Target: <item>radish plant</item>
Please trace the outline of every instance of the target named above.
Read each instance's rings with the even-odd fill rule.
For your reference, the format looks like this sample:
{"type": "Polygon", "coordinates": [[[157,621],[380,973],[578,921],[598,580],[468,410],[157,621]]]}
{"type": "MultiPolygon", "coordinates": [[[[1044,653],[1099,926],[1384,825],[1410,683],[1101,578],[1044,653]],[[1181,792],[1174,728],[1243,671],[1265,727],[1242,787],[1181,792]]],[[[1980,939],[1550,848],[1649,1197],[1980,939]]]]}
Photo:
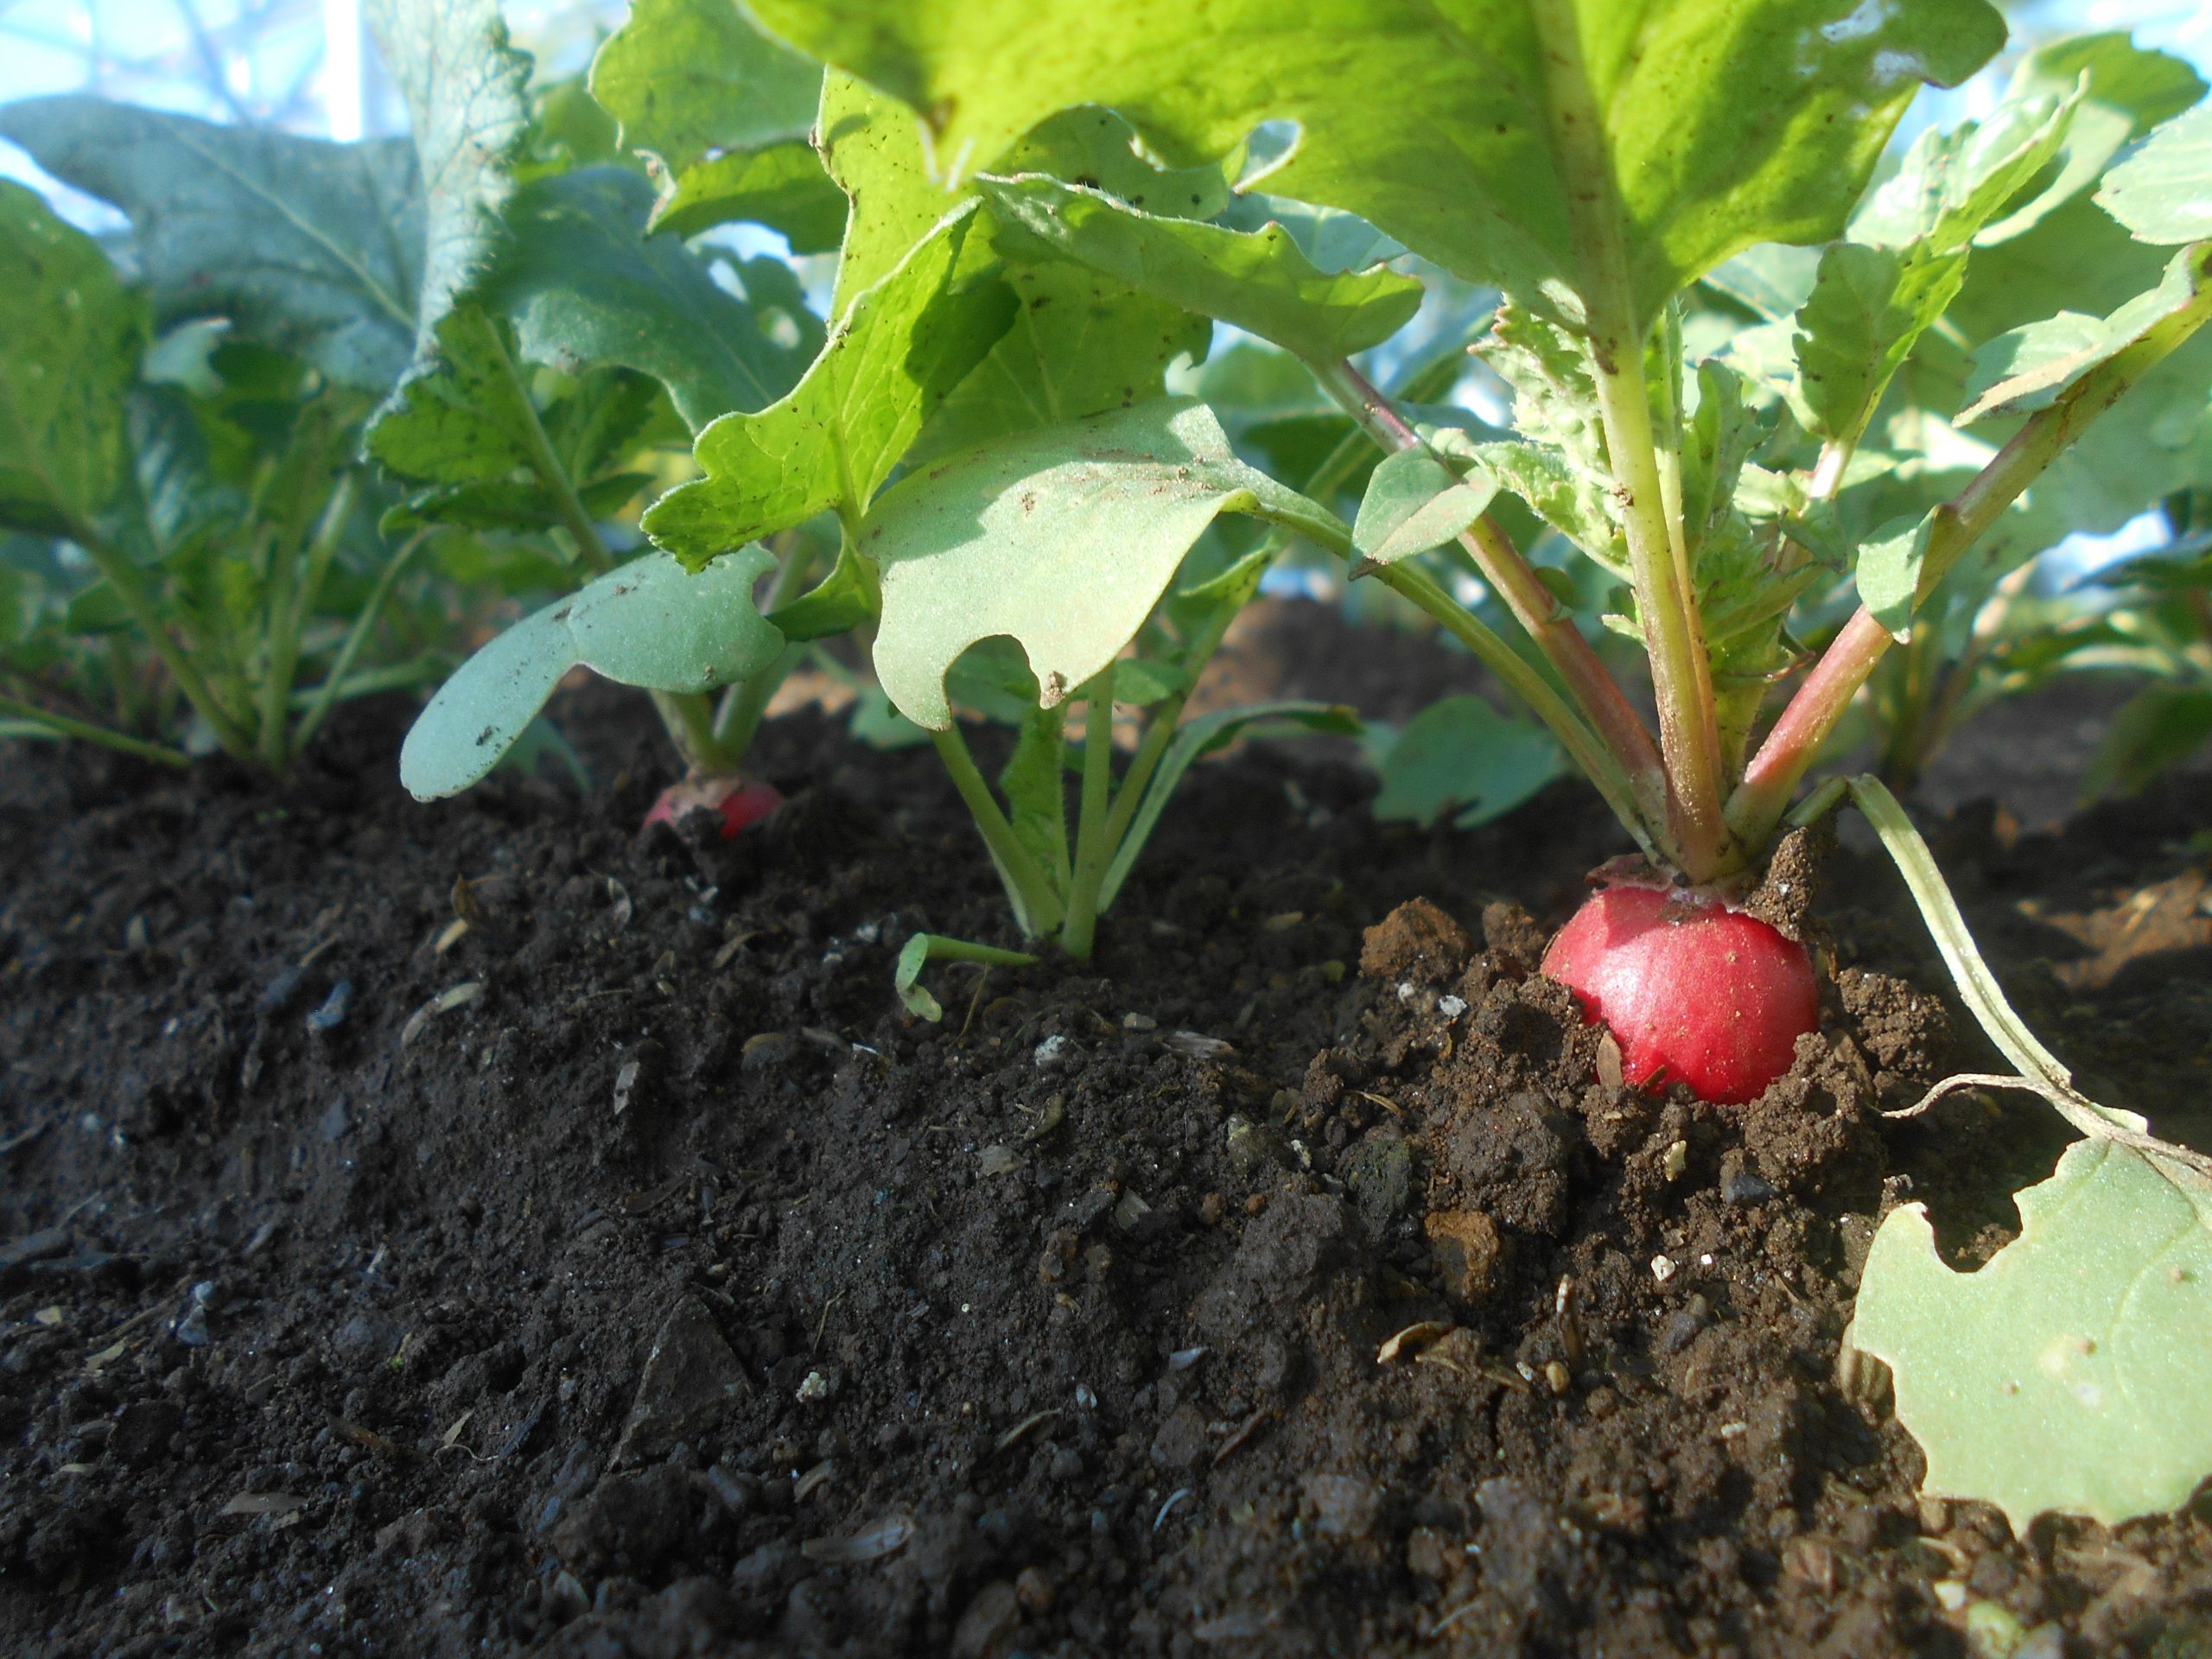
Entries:
{"type": "MultiPolygon", "coordinates": [[[[2085,523],[2102,444],[2162,448],[2183,479],[2204,435],[2206,371],[2194,342],[2212,309],[2203,118],[2175,67],[2110,39],[2037,64],[1989,118],[1923,137],[1876,183],[1891,131],[1922,82],[1957,85],[2004,45],[2003,21],[1983,2],[1487,0],[1416,9],[1376,0],[1287,12],[1249,0],[1099,7],[1070,0],[750,0],[753,16],[833,71],[818,129],[836,175],[841,140],[896,128],[845,76],[904,102],[922,153],[896,188],[859,189],[839,275],[842,296],[969,227],[931,270],[1031,267],[1226,322],[1288,349],[1381,452],[1349,537],[1220,461],[1180,413],[1109,415],[1115,457],[1161,469],[1154,487],[1276,516],[1433,614],[1520,696],[1604,796],[1637,847],[1547,960],[1618,1033],[1635,1080],[1690,1079],[1719,1100],[1748,1100],[1780,1073],[1817,1011],[1804,947],[1735,906],[1760,875],[1810,767],[1894,645],[1919,636],[1948,578],[2021,529],[2023,513],[2085,523]],[[1423,417],[1351,361],[1364,339],[1288,259],[1292,232],[1210,223],[1205,192],[1166,183],[1255,157],[1242,186],[1356,218],[1447,272],[1503,293],[1477,357],[1511,395],[1511,436],[1423,417]],[[1643,647],[1653,724],[1502,521],[1510,496],[1618,583],[1607,626],[1643,647]],[[2086,304],[2012,243],[2082,228],[2128,250],[2086,304]],[[1150,173],[1070,162],[1039,137],[1069,116],[1132,128],[1150,173]],[[1453,594],[1452,573],[1473,574],[1518,630],[1514,644],[1453,594]],[[1823,629],[1819,600],[1847,575],[1849,613],[1823,629]]],[[[1132,524],[1109,563],[1076,535],[1095,476],[1031,413],[874,496],[897,456],[874,443],[856,470],[831,418],[739,417],[701,435],[704,480],[668,497],[645,520],[663,544],[700,560],[817,511],[841,514],[854,588],[880,595],[878,673],[918,723],[950,731],[944,676],[969,641],[1004,633],[1021,641],[1046,709],[1086,691],[1087,763],[1105,771],[1106,669],[1165,582],[1124,576],[1174,543],[1132,524]]],[[[2200,1227],[2212,1210],[2202,1161],[2085,1099],[2003,1006],[1910,825],[1878,784],[1854,785],[2001,1050],[2101,1147],[2107,1167],[2139,1167],[2200,1227]]],[[[1023,876],[1042,864],[940,738],[1033,928],[1054,896],[1023,876]]],[[[1936,1353],[1888,1334],[1905,1400],[1930,1369],[1963,1387],[1995,1387],[1986,1348],[1936,1353]]],[[[2117,1422],[2097,1387],[2069,1395],[2089,1421],[2080,1454],[2117,1422]]],[[[1869,1326],[1917,1289],[1869,1274],[1869,1326]]],[[[2212,1452],[2170,1437],[2156,1462],[2201,1474],[2212,1452]]],[[[2153,1318],[2202,1325],[2209,1305],[2200,1284],[2153,1318]]],[[[939,361],[955,334],[944,325],[912,337],[939,361]]],[[[2135,1486],[2128,1503],[2171,1502],[2171,1481],[2135,1486]]],[[[2126,1237],[2132,1185],[2101,1217],[2126,1237]]],[[[2164,1432],[2155,1413],[2119,1438],[2164,1432]]]]}

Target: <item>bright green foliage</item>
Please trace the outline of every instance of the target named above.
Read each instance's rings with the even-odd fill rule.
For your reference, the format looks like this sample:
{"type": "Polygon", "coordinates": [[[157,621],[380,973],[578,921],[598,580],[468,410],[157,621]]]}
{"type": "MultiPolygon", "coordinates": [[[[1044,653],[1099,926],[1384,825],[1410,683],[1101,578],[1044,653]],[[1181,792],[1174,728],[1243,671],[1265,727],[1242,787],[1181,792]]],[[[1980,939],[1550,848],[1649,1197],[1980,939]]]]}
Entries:
{"type": "Polygon", "coordinates": [[[666,386],[679,414],[694,431],[727,411],[760,410],[787,393],[813,360],[823,337],[790,270],[779,260],[749,260],[739,273],[748,289],[746,301],[734,297],[671,235],[640,236],[651,195],[644,181],[623,169],[601,168],[537,181],[518,188],[506,213],[506,234],[480,289],[484,303],[513,321],[522,357],[573,372],[615,365],[652,375],[666,386]]]}
{"type": "Polygon", "coordinates": [[[145,306],[123,285],[94,242],[55,216],[35,193],[10,181],[0,181],[0,335],[9,343],[0,350],[0,525],[66,534],[91,521],[108,503],[126,477],[124,398],[136,377],[147,334],[145,306]]]}
{"type": "Polygon", "coordinates": [[[1821,257],[1815,289],[1796,318],[1799,397],[1810,430],[1821,436],[1850,442],[1864,430],[1887,386],[1923,334],[1945,311],[1964,281],[1968,257],[1963,250],[1933,253],[1922,245],[1905,250],[1842,241],[1828,247],[1821,257]]]}
{"type": "Polygon", "coordinates": [[[1386,458],[1375,469],[1361,503],[1353,533],[1353,546],[1361,557],[1377,565],[1388,565],[1452,541],[1480,518],[1497,493],[1497,484],[1477,467],[1464,481],[1433,454],[1424,450],[1407,450],[1386,458]]]}
{"type": "Polygon", "coordinates": [[[759,33],[733,0],[638,0],[621,29],[601,46],[590,71],[591,94],[621,124],[621,143],[645,156],[660,192],[652,225],[688,235],[731,219],[754,219],[785,232],[801,252],[835,247],[844,220],[844,202],[807,142],[821,95],[822,69],[759,33]]]}
{"type": "Polygon", "coordinates": [[[1961,427],[1996,416],[2024,414],[2050,406],[2086,374],[2139,340],[2158,322],[2183,309],[2212,279],[2212,245],[2202,245],[2177,253],[2159,286],[2127,302],[2105,319],[2067,312],[1998,337],[1974,353],[1967,389],[1973,400],[1955,417],[1961,427]]]}
{"type": "Polygon", "coordinates": [[[1142,625],[1197,538],[1222,512],[1254,512],[1331,535],[1324,512],[1236,460],[1211,412],[1192,400],[1163,400],[981,448],[941,463],[891,491],[869,514],[858,544],[882,569],[883,620],[874,653],[878,677],[895,707],[921,727],[942,731],[952,720],[943,683],[952,664],[972,643],[1002,633],[1020,643],[1049,707],[1108,666],[1142,625]]]}
{"type": "Polygon", "coordinates": [[[416,320],[417,353],[428,351],[437,326],[480,275],[496,245],[500,212],[513,188],[509,164],[527,136],[529,57],[510,48],[497,0],[368,0],[365,14],[386,67],[406,100],[426,202],[424,253],[416,320]]]}
{"type": "Polygon", "coordinates": [[[2200,106],[2162,125],[2142,146],[2110,171],[2097,194],[2097,200],[2140,240],[2156,243],[2177,243],[2212,237],[2212,195],[2208,195],[2205,181],[2212,175],[2212,106],[2200,106]]]}
{"type": "Polygon", "coordinates": [[[0,137],[23,146],[48,173],[118,206],[133,222],[135,255],[161,321],[220,314],[244,334],[303,357],[340,383],[372,392],[387,387],[406,365],[414,346],[424,234],[423,207],[413,147],[403,139],[344,145],[251,126],[223,126],[86,96],[30,99],[0,108],[0,137]]]}
{"type": "Polygon", "coordinates": [[[1508,488],[1522,497],[1536,513],[1615,575],[1626,578],[1628,561],[1597,403],[1591,350],[1587,340],[1510,301],[1499,308],[1490,332],[1476,346],[1477,353],[1511,389],[1516,441],[1476,446],[1471,454],[1508,488]]]}
{"type": "Polygon", "coordinates": [[[1534,722],[1503,715],[1480,696],[1445,697],[1424,709],[1395,735],[1377,728],[1370,734],[1382,786],[1370,810],[1379,820],[1413,822],[1426,830],[1450,813],[1457,828],[1475,828],[1518,806],[1565,772],[1566,761],[1554,741],[1534,722]]]}
{"type": "Polygon", "coordinates": [[[1922,1205],[1893,1211],[1877,1234],[1863,1270],[1851,1340],[1892,1368],[1898,1416],[1928,1455],[1927,1491],[1997,1503],[2018,1531],[2045,1510],[2086,1515],[2106,1523],[2178,1508],[2212,1470],[2212,1391],[2204,1388],[2204,1355],[2212,1350],[2212,1186],[2193,1172],[2107,1141],[2091,1140],[2069,1147],[2051,1179],[2018,1193],[2022,1233],[1979,1271],[1961,1275],[1942,1264],[1922,1205]]]}
{"type": "Polygon", "coordinates": [[[510,628],[478,652],[441,689],[409,732],[401,756],[401,780],[420,799],[453,795],[486,776],[524,732],[565,674],[580,664],[622,683],[662,691],[694,693],[732,683],[772,664],[785,646],[782,636],[760,618],[753,603],[753,586],[773,564],[772,556],[754,547],[694,576],[666,555],[652,553],[610,572],[510,628]]]}
{"type": "Polygon", "coordinates": [[[442,319],[433,338],[436,355],[429,365],[403,379],[391,404],[369,429],[368,450],[404,478],[441,484],[493,483],[533,466],[537,420],[526,382],[518,371],[509,331],[475,306],[465,306],[442,319]]]}
{"type": "Polygon", "coordinates": [[[1568,203],[1594,187],[1607,234],[1624,253],[1631,313],[1643,321],[1683,283],[1756,241],[1818,239],[1835,233],[1896,119],[1923,78],[1952,85],[1983,63],[2004,40],[1999,15],[1980,0],[1907,0],[1842,19],[1822,0],[1584,0],[1571,9],[1518,0],[1334,0],[1288,11],[1264,0],[1142,0],[1109,8],[1062,0],[757,0],[754,15],[802,49],[884,87],[927,117],[941,166],[951,175],[995,168],[1014,140],[1049,113],[1084,103],[1117,109],[1170,161],[1186,163],[1226,156],[1263,121],[1297,121],[1301,140],[1267,182],[1273,193],[1351,211],[1454,272],[1532,295],[1551,283],[1583,293],[1610,281],[1600,255],[1576,242],[1568,203]],[[1580,82],[1598,114],[1606,177],[1594,180],[1572,157],[1575,135],[1554,124],[1552,71],[1580,82]]]}
{"type": "Polygon", "coordinates": [[[1014,302],[1005,284],[988,280],[961,288],[953,280],[976,215],[971,208],[938,228],[876,285],[855,298],[804,378],[785,399],[758,413],[724,416],[699,434],[695,453],[707,476],[664,496],[643,521],[655,540],[693,565],[832,509],[855,523],[929,417],[1011,322],[1014,302]]]}
{"type": "MultiPolygon", "coordinates": [[[[1395,334],[1417,311],[1422,289],[1418,281],[1381,270],[1331,275],[1313,267],[1286,229],[1274,224],[1249,235],[1185,219],[1149,213],[1097,189],[1042,176],[982,180],[980,188],[1004,220],[1047,248],[1192,312],[1233,324],[1306,357],[1327,361],[1367,349],[1395,334]]],[[[1019,257],[1020,242],[1001,241],[1019,257]]]]}

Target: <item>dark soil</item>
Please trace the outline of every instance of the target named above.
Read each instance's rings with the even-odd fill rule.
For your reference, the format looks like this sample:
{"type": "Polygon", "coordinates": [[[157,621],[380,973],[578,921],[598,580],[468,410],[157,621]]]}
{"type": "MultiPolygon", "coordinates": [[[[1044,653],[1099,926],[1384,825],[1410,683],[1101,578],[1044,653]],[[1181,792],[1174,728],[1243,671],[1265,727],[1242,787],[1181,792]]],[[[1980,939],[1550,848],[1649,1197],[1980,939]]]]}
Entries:
{"type": "MultiPolygon", "coordinates": [[[[275,796],[212,766],[181,782],[87,754],[7,751],[0,806],[0,1649],[25,1655],[561,1653],[1964,1655],[1968,1618],[2032,1631],[2020,1656],[2202,1654],[2212,1642],[2212,1527],[2202,1510],[2114,1529],[2047,1519],[2018,1539],[1992,1509],[1916,1498],[1919,1455],[1863,1375],[1839,1382],[1839,1338],[1875,1220],[1909,1192],[1962,1262],[1984,1259],[2017,1221],[2007,1193],[2048,1173],[2063,1135],[2038,1104],[1967,1096],[1908,1124],[1878,1118],[1945,1070],[1987,1061],[1939,996],[1932,954],[1884,865],[1845,850],[1822,913],[1840,975],[1794,1072],[1749,1109],[1637,1096],[1533,960],[1618,834],[1573,786],[1474,834],[1376,827],[1357,771],[1262,749],[1199,769],[1085,966],[931,970],[945,1022],[916,1023],[891,995],[892,958],[914,928],[1006,940],[1002,901],[931,755],[856,752],[819,713],[772,722],[762,766],[794,799],[734,850],[632,830],[663,776],[629,703],[587,702],[599,795],[505,778],[434,810],[406,801],[391,775],[399,709],[355,716],[302,783],[275,796]]],[[[2201,1135],[2212,992],[2203,852],[2212,788],[2202,778],[2042,836],[1971,808],[1942,826],[1939,850],[2027,1013],[2094,1089],[2201,1135]]]]}

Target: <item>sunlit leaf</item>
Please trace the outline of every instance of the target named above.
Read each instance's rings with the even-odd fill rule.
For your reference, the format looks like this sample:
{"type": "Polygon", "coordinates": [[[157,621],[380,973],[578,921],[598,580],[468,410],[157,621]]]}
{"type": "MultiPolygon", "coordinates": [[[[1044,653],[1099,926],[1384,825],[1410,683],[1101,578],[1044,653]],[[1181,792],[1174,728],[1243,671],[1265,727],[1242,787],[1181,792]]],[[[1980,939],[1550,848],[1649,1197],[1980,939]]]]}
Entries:
{"type": "Polygon", "coordinates": [[[607,574],[509,628],[472,657],[442,688],[417,718],[402,748],[401,781],[420,799],[455,794],[484,777],[524,733],[563,677],[579,664],[625,684],[673,692],[696,692],[734,682],[773,661],[785,647],[783,637],[760,617],[753,602],[753,586],[774,563],[773,556],[754,547],[693,575],[666,555],[653,552],[607,574]]]}
{"type": "Polygon", "coordinates": [[[1161,400],[995,443],[944,460],[890,491],[870,512],[860,544],[882,570],[883,616],[874,653],[879,679],[899,709],[923,727],[943,730],[952,718],[944,682],[948,670],[974,642],[1003,634],[1020,644],[1050,707],[1111,663],[1144,622],[1198,535],[1223,512],[1257,512],[1330,535],[1332,521],[1311,504],[1236,460],[1211,412],[1192,400],[1161,400]]]}
{"type": "Polygon", "coordinates": [[[2161,125],[2136,149],[2107,174],[2095,199],[2140,240],[2153,243],[2179,243],[2212,237],[2212,105],[2201,105],[2161,125]]]}
{"type": "Polygon", "coordinates": [[[1425,450],[1407,450],[1387,458],[1376,467],[1362,500],[1353,533],[1354,548],[1363,558],[1378,565],[1387,565],[1452,541],[1481,518],[1497,490],[1497,483],[1478,467],[1464,480],[1425,450]]]}
{"type": "Polygon", "coordinates": [[[2107,1524],[2180,1507],[2212,1469],[2212,1391],[2203,1387],[2202,1357],[2212,1349],[2212,1192],[2200,1175],[2120,1146],[2093,1139],[2069,1146],[2050,1179],[2017,1194],[2022,1232],[1976,1273],[1960,1274],[1942,1262],[1923,1205],[1903,1205],[1884,1221],[1864,1263],[1851,1340],[1891,1367],[1898,1417],[1927,1454],[1926,1491],[1998,1504],[2018,1532],[2047,1510],[2088,1516],[2107,1524]]]}

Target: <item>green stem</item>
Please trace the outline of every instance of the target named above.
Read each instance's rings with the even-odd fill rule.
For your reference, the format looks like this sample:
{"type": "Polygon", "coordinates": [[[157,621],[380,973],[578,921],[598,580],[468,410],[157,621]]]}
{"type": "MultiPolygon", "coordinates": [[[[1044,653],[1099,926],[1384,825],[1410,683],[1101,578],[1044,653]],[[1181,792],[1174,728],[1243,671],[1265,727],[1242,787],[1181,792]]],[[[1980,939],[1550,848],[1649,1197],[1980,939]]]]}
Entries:
{"type": "Polygon", "coordinates": [[[187,753],[173,747],[137,739],[97,724],[48,711],[34,704],[0,693],[0,711],[46,728],[57,736],[90,741],[132,756],[176,768],[189,767],[192,760],[187,753]]]}
{"type": "Polygon", "coordinates": [[[291,737],[289,753],[294,757],[303,753],[337,702],[345,680],[374,626],[406,565],[427,539],[428,531],[417,531],[389,560],[341,644],[324,680],[301,717],[291,737]]]}
{"type": "MultiPolygon", "coordinates": [[[[2212,282],[2205,282],[2182,308],[2155,324],[2139,340],[2085,376],[2064,400],[2032,416],[1962,491],[1935,512],[1916,590],[1915,613],[1961,557],[2085,429],[2212,318],[2212,282]]],[[[1888,630],[1862,606],[1847,622],[1779,716],[1726,805],[1729,823],[1744,846],[1764,849],[1814,758],[1893,640],[1888,630]]],[[[2212,245],[2200,245],[2199,260],[2212,255],[2212,245]]]]}
{"type": "Polygon", "coordinates": [[[170,634],[137,569],[126,554],[106,542],[89,524],[79,521],[69,525],[69,536],[81,547],[114,590],[154,652],[226,753],[241,761],[251,762],[255,759],[255,746],[215,695],[207,680],[170,634]]]}
{"type": "MultiPolygon", "coordinates": [[[[712,729],[715,744],[733,771],[742,762],[775,694],[806,652],[806,645],[791,642],[772,664],[728,689],[719,702],[712,729]]],[[[796,597],[811,563],[806,544],[792,535],[762,610],[764,615],[772,613],[796,597]]]]}
{"type": "Polygon", "coordinates": [[[289,745],[288,719],[305,626],[353,505],[358,486],[357,475],[349,471],[341,475],[332,492],[313,537],[305,550],[272,551],[270,593],[265,608],[270,632],[269,653],[259,690],[259,753],[264,764],[272,772],[282,772],[296,749],[289,745]]]}
{"type": "Polygon", "coordinates": [[[1109,835],[1109,813],[1112,786],[1112,670],[1111,665],[1092,680],[1088,687],[1077,851],[1067,914],[1061,937],[1063,949],[1076,960],[1088,960],[1093,947],[1100,885],[1117,838],[1109,835]]]}
{"type": "MultiPolygon", "coordinates": [[[[1648,729],[1613,676],[1501,525],[1487,515],[1459,538],[1484,578],[1498,594],[1559,676],[1592,737],[1611,753],[1618,771],[1628,778],[1645,821],[1663,842],[1666,837],[1668,791],[1665,768],[1648,729]]],[[[1380,448],[1391,452],[1427,446],[1382,393],[1348,362],[1309,365],[1319,382],[1380,448]]]]}
{"type": "Polygon", "coordinates": [[[957,724],[929,735],[992,855],[1015,906],[1026,937],[1039,938],[1058,925],[1065,911],[1048,879],[1020,842],[976,766],[957,724]]]}
{"type": "Polygon", "coordinates": [[[1624,215],[1583,56],[1577,9],[1541,3],[1531,10],[1541,47],[1554,143],[1580,188],[1568,193],[1567,205],[1603,428],[1630,559],[1632,582],[1650,664],[1662,752],[1670,788],[1671,838],[1681,871],[1694,883],[1708,880],[1740,863],[1722,812],[1725,777],[1710,667],[1681,534],[1669,520],[1644,372],[1644,332],[1634,318],[1633,293],[1621,227],[1624,215]]]}

